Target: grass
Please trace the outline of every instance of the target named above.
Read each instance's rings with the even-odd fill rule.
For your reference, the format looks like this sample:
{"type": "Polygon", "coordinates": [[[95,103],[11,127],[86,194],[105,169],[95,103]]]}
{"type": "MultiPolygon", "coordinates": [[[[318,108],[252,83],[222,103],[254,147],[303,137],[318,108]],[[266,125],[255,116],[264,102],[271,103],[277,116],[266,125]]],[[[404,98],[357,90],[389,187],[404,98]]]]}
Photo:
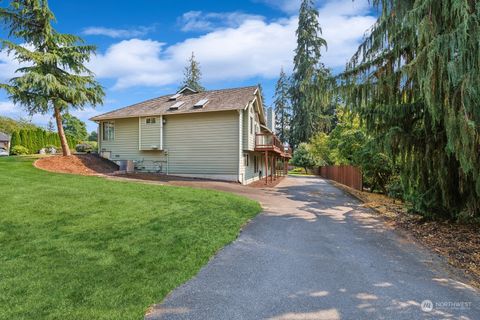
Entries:
{"type": "Polygon", "coordinates": [[[221,247],[235,239],[242,225],[260,211],[259,203],[234,195],[215,191],[111,181],[100,178],[49,173],[33,168],[32,158],[24,157],[0,158],[0,177],[1,193],[0,218],[0,319],[141,319],[150,305],[160,302],[170,291],[196,274],[221,247]]]}

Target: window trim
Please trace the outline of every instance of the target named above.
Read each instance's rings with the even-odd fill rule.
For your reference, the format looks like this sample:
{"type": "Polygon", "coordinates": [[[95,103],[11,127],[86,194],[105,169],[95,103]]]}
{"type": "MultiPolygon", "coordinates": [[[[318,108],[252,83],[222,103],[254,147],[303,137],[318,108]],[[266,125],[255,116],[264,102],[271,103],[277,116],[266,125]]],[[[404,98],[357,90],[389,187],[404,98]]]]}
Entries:
{"type": "Polygon", "coordinates": [[[148,125],[153,125],[157,123],[157,118],[155,117],[146,117],[145,120],[145,124],[148,125]],[[152,121],[153,119],[153,123],[152,121]]]}
{"type": "Polygon", "coordinates": [[[116,132],[115,127],[115,121],[111,120],[109,121],[103,121],[102,124],[102,131],[101,129],[102,137],[102,141],[115,141],[115,136],[116,132]],[[105,126],[106,124],[110,124],[112,125],[113,133],[111,139],[110,136],[106,137],[105,134],[105,126]]]}

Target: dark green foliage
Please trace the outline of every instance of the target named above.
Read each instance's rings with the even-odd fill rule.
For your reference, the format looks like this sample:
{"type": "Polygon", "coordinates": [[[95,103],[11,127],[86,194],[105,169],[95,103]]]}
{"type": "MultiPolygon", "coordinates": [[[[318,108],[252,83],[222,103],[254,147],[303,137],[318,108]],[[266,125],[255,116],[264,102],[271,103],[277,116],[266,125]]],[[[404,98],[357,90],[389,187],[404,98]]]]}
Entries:
{"type": "Polygon", "coordinates": [[[79,141],[83,141],[87,139],[88,135],[85,123],[76,117],[68,113],[67,113],[62,116],[62,121],[65,132],[66,135],[71,137],[79,141]]]}
{"type": "Polygon", "coordinates": [[[20,141],[20,137],[18,131],[14,131],[11,136],[10,145],[10,146],[21,145],[20,141]]]}
{"type": "Polygon", "coordinates": [[[98,136],[97,131],[92,131],[88,137],[88,141],[96,141],[98,140],[98,136]]]}
{"type": "Polygon", "coordinates": [[[309,149],[309,145],[305,143],[301,143],[295,150],[293,154],[292,158],[290,162],[292,165],[304,168],[306,175],[308,172],[308,168],[313,168],[316,164],[316,162],[309,149]]]}
{"type": "MultiPolygon", "coordinates": [[[[60,148],[60,139],[57,133],[53,132],[49,132],[44,130],[40,128],[34,129],[23,129],[19,131],[15,131],[12,135],[11,143],[11,147],[18,146],[22,146],[27,149],[29,154],[33,154],[38,153],[39,150],[49,145],[54,146],[58,149],[60,148]]],[[[69,148],[73,149],[79,141],[74,138],[69,136],[67,137],[67,141],[69,148]]]]}
{"type": "Polygon", "coordinates": [[[188,65],[185,67],[184,74],[184,79],[181,88],[186,86],[198,92],[202,92],[206,90],[201,84],[201,77],[202,75],[199,62],[196,61],[195,56],[193,51],[192,54],[188,61],[188,65]]]}
{"type": "Polygon", "coordinates": [[[373,139],[368,139],[357,151],[355,154],[355,162],[362,170],[362,174],[364,178],[364,185],[370,188],[370,192],[379,191],[385,194],[388,193],[387,187],[394,172],[391,158],[378,147],[378,142],[373,139]]]}
{"type": "Polygon", "coordinates": [[[363,174],[364,186],[370,189],[371,192],[378,191],[384,193],[388,193],[387,186],[396,172],[393,164],[393,160],[387,153],[383,152],[379,142],[369,135],[356,118],[347,113],[340,111],[336,127],[328,134],[321,132],[315,135],[310,141],[308,149],[314,158],[316,163],[320,165],[353,165],[361,168],[363,174]]]}
{"type": "Polygon", "coordinates": [[[296,33],[297,37],[297,47],[295,51],[294,64],[290,94],[292,104],[291,137],[291,145],[296,146],[302,142],[308,142],[313,135],[320,131],[327,131],[331,122],[330,116],[326,110],[329,106],[332,87],[334,83],[331,79],[330,73],[320,61],[322,48],[326,48],[327,43],[321,36],[321,29],[318,20],[318,13],[312,0],[303,0],[301,6],[299,16],[299,25],[296,33]]]}
{"type": "Polygon", "coordinates": [[[352,60],[343,76],[346,91],[345,98],[351,108],[360,115],[366,124],[368,131],[380,139],[388,152],[398,159],[406,199],[412,202],[415,210],[428,215],[456,218],[460,216],[478,216],[480,212],[480,51],[480,2],[468,0],[423,1],[403,0],[377,1],[373,3],[380,8],[380,17],[352,60]]]}
{"type": "Polygon", "coordinates": [[[280,140],[284,143],[289,141],[289,136],[291,113],[291,108],[289,94],[289,88],[290,90],[289,81],[282,67],[279,78],[276,85],[274,99],[274,107],[276,120],[275,123],[275,128],[276,134],[280,140]]]}

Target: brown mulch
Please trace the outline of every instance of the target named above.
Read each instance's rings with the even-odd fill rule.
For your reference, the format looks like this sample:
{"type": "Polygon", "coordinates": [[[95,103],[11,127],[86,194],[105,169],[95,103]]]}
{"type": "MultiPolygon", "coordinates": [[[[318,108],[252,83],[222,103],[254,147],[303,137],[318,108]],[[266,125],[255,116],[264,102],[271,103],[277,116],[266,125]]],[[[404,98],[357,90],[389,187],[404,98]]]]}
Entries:
{"type": "Polygon", "coordinates": [[[480,226],[477,224],[465,224],[446,221],[437,221],[425,220],[422,216],[414,214],[408,212],[405,204],[398,200],[393,199],[384,195],[377,194],[356,190],[332,181],[338,187],[351,194],[363,202],[365,206],[373,209],[383,217],[384,217],[390,226],[412,236],[419,242],[441,256],[445,257],[450,264],[463,270],[471,280],[472,285],[480,289],[480,226]]]}
{"type": "Polygon", "coordinates": [[[41,158],[35,161],[34,166],[45,171],[64,173],[83,175],[98,175],[111,174],[118,170],[118,166],[115,164],[109,161],[94,155],[88,154],[81,154],[83,155],[60,156],[52,156],[41,158]]]}
{"type": "Polygon", "coordinates": [[[274,180],[272,182],[270,178],[268,178],[268,183],[265,183],[265,178],[253,182],[249,184],[248,183],[248,187],[259,188],[267,188],[274,187],[280,183],[284,178],[282,175],[282,177],[278,177],[274,180]]]}

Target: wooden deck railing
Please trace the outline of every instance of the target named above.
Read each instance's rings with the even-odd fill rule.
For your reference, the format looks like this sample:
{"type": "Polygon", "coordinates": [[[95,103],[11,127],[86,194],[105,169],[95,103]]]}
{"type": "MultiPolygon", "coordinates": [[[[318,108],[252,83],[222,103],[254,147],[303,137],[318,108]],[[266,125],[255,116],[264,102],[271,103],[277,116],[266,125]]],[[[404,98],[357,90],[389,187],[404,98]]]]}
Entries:
{"type": "Polygon", "coordinates": [[[277,136],[271,133],[257,133],[255,139],[255,151],[273,151],[280,154],[282,156],[287,157],[291,157],[291,149],[285,147],[281,141],[279,140],[277,136]]]}

